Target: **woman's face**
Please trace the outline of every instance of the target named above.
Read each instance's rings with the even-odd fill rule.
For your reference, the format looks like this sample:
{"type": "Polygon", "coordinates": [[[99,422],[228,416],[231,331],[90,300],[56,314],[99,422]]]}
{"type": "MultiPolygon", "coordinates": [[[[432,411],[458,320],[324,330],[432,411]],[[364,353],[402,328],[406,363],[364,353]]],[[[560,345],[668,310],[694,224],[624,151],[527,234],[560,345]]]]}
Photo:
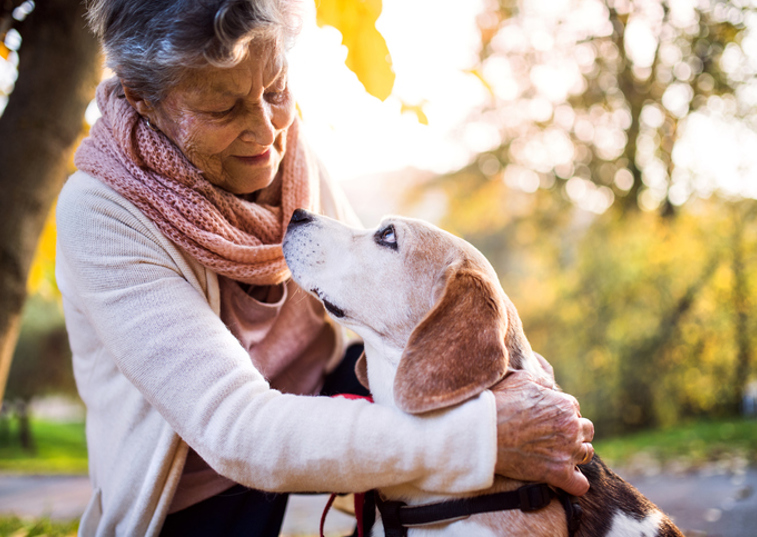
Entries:
{"type": "Polygon", "coordinates": [[[286,133],[294,118],[294,101],[287,86],[287,65],[283,54],[279,53],[272,41],[252,42],[246,59],[233,68],[222,68],[210,66],[190,71],[155,109],[149,120],[173,141],[190,161],[201,170],[208,181],[235,194],[248,194],[267,187],[273,181],[286,149],[286,133]]]}

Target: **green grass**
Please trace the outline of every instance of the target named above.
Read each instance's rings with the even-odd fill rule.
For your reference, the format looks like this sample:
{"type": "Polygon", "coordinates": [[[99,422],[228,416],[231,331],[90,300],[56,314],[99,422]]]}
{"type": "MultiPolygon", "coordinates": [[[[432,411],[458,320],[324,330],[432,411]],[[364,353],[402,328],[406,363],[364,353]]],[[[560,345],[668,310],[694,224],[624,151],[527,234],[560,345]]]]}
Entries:
{"type": "Polygon", "coordinates": [[[57,423],[38,420],[33,419],[31,425],[34,442],[34,450],[30,452],[23,450],[19,444],[17,428],[15,421],[11,423],[10,430],[3,433],[0,439],[0,472],[23,474],[87,474],[87,452],[84,427],[84,423],[57,423]]]}
{"type": "Polygon", "coordinates": [[[30,519],[24,519],[14,516],[8,517],[0,517],[0,537],[33,537],[37,536],[54,537],[75,537],[78,527],[78,520],[62,522],[60,521],[52,521],[46,518],[30,519]]]}
{"type": "Polygon", "coordinates": [[[736,419],[714,421],[700,421],[664,429],[645,431],[631,435],[596,441],[594,445],[596,452],[609,463],[622,466],[632,463],[640,454],[664,464],[674,461],[685,461],[689,467],[719,461],[731,458],[739,458],[749,464],[757,464],[757,420],[736,419]]]}

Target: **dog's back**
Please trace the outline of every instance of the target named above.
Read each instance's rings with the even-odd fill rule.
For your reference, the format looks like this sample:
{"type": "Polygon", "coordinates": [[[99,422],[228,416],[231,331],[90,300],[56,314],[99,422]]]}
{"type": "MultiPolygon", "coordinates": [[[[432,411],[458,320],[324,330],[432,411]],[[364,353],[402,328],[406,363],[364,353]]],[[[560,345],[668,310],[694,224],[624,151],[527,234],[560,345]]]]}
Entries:
{"type": "Polygon", "coordinates": [[[587,494],[579,498],[578,502],[582,509],[581,525],[577,535],[589,537],[623,537],[627,536],[666,537],[683,537],[683,535],[665,514],[631,485],[616,474],[596,455],[592,461],[579,467],[588,480],[591,486],[587,494]]]}

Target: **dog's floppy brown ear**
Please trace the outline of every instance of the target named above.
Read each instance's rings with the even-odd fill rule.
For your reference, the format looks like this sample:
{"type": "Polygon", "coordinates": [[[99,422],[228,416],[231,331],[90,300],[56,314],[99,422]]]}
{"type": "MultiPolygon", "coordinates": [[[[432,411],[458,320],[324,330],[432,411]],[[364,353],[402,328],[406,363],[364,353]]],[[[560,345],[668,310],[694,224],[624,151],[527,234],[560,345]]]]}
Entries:
{"type": "Polygon", "coordinates": [[[451,266],[444,272],[443,293],[432,309],[413,331],[400,361],[394,383],[394,398],[398,407],[407,412],[417,414],[457,404],[479,393],[494,384],[505,375],[508,364],[508,354],[505,344],[507,318],[500,294],[486,275],[475,268],[451,266]]]}

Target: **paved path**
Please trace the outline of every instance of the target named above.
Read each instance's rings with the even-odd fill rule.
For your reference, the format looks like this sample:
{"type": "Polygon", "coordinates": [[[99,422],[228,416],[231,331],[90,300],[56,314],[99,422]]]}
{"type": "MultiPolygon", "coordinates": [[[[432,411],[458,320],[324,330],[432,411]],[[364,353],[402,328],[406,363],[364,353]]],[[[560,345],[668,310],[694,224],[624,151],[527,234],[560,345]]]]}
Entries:
{"type": "Polygon", "coordinates": [[[15,514],[19,516],[48,516],[55,519],[70,519],[80,517],[91,495],[91,488],[88,477],[74,476],[22,476],[0,475],[0,514],[15,514]]]}
{"type": "Polygon", "coordinates": [[[738,474],[704,472],[674,476],[663,474],[651,477],[641,477],[629,479],[638,489],[672,517],[677,525],[686,532],[687,537],[757,537],[757,469],[753,468],[738,474]]]}
{"type": "MultiPolygon", "coordinates": [[[[629,480],[646,495],[672,516],[680,527],[687,531],[687,537],[757,537],[757,469],[753,468],[738,474],[703,472],[674,476],[663,474],[651,477],[633,477],[629,480]]],[[[0,514],[16,514],[22,516],[47,516],[60,519],[76,518],[81,514],[90,494],[90,486],[87,477],[21,477],[0,475],[0,514]]],[[[316,535],[322,510],[328,497],[322,495],[308,496],[291,496],[282,535],[316,535]]],[[[350,533],[353,522],[349,517],[333,510],[327,519],[326,532],[330,537],[350,533]]]]}
{"type": "MultiPolygon", "coordinates": [[[[78,518],[82,513],[91,495],[91,486],[87,476],[13,476],[0,474],[0,515],[14,514],[23,517],[34,517],[47,516],[54,519],[64,520],[78,518]]],[[[318,532],[321,516],[328,499],[328,495],[291,495],[282,531],[284,536],[314,535],[318,532]]],[[[354,519],[332,508],[326,520],[325,533],[327,537],[347,535],[353,531],[354,519]]]]}

